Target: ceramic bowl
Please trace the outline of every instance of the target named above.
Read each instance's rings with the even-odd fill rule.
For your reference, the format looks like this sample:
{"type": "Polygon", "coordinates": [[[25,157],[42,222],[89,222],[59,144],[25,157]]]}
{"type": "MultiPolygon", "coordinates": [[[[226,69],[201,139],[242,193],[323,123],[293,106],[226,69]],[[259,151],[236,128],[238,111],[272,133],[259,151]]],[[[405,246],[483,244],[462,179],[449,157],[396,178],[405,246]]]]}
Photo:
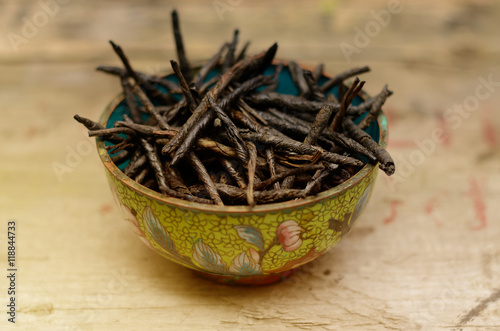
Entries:
{"type": "MultiPolygon", "coordinates": [[[[367,164],[350,179],[336,187],[305,199],[250,207],[244,206],[218,206],[190,202],[160,194],[137,183],[123,173],[124,164],[114,164],[105,148],[105,142],[98,138],[97,145],[114,198],[121,210],[126,221],[145,244],[160,255],[174,262],[194,270],[207,277],[222,282],[259,285],[278,281],[291,274],[295,268],[312,261],[332,249],[351,229],[363,211],[370,197],[378,171],[378,165],[367,164]]],[[[103,112],[99,122],[108,127],[113,127],[114,122],[121,119],[122,114],[129,112],[121,94],[103,112]]],[[[387,135],[386,117],[382,113],[366,131],[385,148],[387,135]]],[[[292,83],[287,67],[281,73],[278,93],[298,94],[292,83]]],[[[266,70],[272,73],[274,65],[266,70]]],[[[361,96],[355,103],[363,102],[361,96]]]]}

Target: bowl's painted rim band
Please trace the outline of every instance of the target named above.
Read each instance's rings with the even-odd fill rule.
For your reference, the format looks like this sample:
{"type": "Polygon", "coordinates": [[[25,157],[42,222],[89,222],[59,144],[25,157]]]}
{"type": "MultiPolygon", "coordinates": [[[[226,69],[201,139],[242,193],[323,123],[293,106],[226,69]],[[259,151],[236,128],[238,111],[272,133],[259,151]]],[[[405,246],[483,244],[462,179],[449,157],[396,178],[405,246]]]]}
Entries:
{"type": "MultiPolygon", "coordinates": [[[[380,163],[372,164],[368,163],[357,173],[349,179],[341,184],[331,189],[319,193],[313,196],[302,199],[268,204],[257,205],[253,207],[240,205],[236,206],[231,205],[225,206],[212,205],[193,202],[166,196],[165,195],[150,189],[136,182],[125,174],[114,164],[105,148],[105,144],[103,139],[98,137],[96,143],[100,158],[107,170],[118,180],[128,187],[144,195],[148,196],[161,202],[172,206],[205,212],[226,214],[243,213],[263,213],[276,212],[280,210],[302,207],[320,202],[331,197],[341,194],[362,180],[377,168],[380,163]]],[[[121,93],[110,102],[101,116],[99,121],[102,125],[106,126],[108,120],[114,110],[124,99],[123,93],[121,93]]],[[[380,134],[379,143],[381,147],[386,148],[388,135],[387,124],[387,119],[381,111],[377,119],[380,134]]],[[[366,93],[362,92],[362,97],[366,99],[368,97],[366,93]]]]}

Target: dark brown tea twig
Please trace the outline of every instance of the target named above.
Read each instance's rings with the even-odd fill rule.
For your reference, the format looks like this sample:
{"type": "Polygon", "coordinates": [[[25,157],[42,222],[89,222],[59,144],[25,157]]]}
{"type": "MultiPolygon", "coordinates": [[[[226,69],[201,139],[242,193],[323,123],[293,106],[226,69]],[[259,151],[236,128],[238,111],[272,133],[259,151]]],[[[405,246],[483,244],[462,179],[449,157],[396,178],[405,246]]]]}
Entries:
{"type": "Polygon", "coordinates": [[[294,61],[290,61],[288,65],[289,70],[292,78],[292,80],[298,89],[299,90],[299,94],[300,96],[304,96],[308,95],[309,91],[309,88],[307,83],[304,77],[304,74],[302,68],[294,61]]]}
{"type": "MultiPolygon", "coordinates": [[[[169,91],[175,91],[180,87],[172,81],[137,71],[134,71],[135,75],[139,77],[140,80],[149,86],[156,84],[165,87],[169,91]]],[[[119,67],[111,66],[97,66],[97,70],[113,75],[119,76],[120,77],[124,77],[122,76],[128,77],[129,75],[127,70],[119,67]]]]}
{"type": "MultiPolygon", "coordinates": [[[[271,203],[290,200],[297,199],[305,198],[305,195],[302,190],[296,189],[291,189],[285,190],[284,189],[277,191],[253,191],[253,197],[256,203],[271,203]]],[[[222,184],[215,184],[218,191],[223,197],[233,202],[241,203],[246,201],[246,191],[236,187],[228,185],[222,184]]]]}
{"type": "Polygon", "coordinates": [[[142,168],[137,175],[132,175],[128,176],[134,178],[134,182],[135,181],[140,184],[142,184],[144,181],[146,177],[149,173],[150,172],[150,168],[142,168]]]}
{"type": "Polygon", "coordinates": [[[388,152],[383,148],[376,143],[371,136],[364,131],[359,128],[350,118],[346,118],[343,123],[344,128],[355,140],[359,142],[371,151],[375,155],[377,159],[380,163],[380,167],[388,176],[392,175],[395,171],[395,167],[394,162],[388,152]]]}
{"type": "Polygon", "coordinates": [[[321,92],[320,88],[317,83],[311,71],[307,70],[303,70],[303,74],[305,81],[307,84],[309,92],[307,95],[308,98],[313,100],[316,101],[322,102],[327,101],[323,92],[321,92]]]}
{"type": "Polygon", "coordinates": [[[321,183],[323,179],[330,175],[330,173],[338,168],[338,166],[337,165],[329,164],[325,169],[317,170],[313,177],[312,177],[311,181],[309,181],[304,190],[304,194],[308,196],[314,194],[318,193],[321,189],[321,183]]]}
{"type": "Polygon", "coordinates": [[[257,159],[257,150],[255,146],[252,142],[247,142],[247,147],[249,155],[248,168],[248,184],[246,194],[247,192],[247,202],[249,206],[253,206],[255,205],[255,201],[253,195],[254,186],[256,169],[257,159]]]}
{"type": "Polygon", "coordinates": [[[183,94],[186,99],[187,104],[191,111],[192,112],[196,111],[197,103],[185,78],[179,65],[176,61],[172,60],[170,62],[173,70],[179,80],[179,84],[183,94]]]}
{"type": "Polygon", "coordinates": [[[168,195],[172,190],[167,186],[164,172],[159,158],[156,152],[156,148],[150,144],[146,139],[142,138],[141,137],[140,142],[142,147],[153,170],[154,170],[156,181],[161,192],[168,195]]]}
{"type": "Polygon", "coordinates": [[[169,187],[177,191],[181,194],[185,195],[187,200],[188,198],[193,195],[191,193],[186,186],[182,181],[181,177],[177,175],[176,171],[171,167],[170,166],[168,162],[166,162],[164,167],[164,171],[167,184],[169,187]]]}
{"type": "Polygon", "coordinates": [[[139,76],[132,68],[128,59],[120,46],[116,44],[111,40],[109,42],[115,52],[119,57],[124,65],[127,72],[128,76],[132,77],[137,84],[143,83],[139,76]]]}
{"type": "Polygon", "coordinates": [[[126,141],[123,141],[119,143],[114,145],[109,145],[105,146],[105,148],[108,152],[109,150],[109,154],[116,154],[126,149],[134,147],[134,144],[131,143],[126,141]]]}
{"type": "MultiPolygon", "coordinates": [[[[106,128],[102,125],[99,123],[93,121],[84,117],[82,117],[78,115],[74,115],[74,119],[85,126],[89,131],[105,130],[106,128]]],[[[106,137],[106,140],[112,143],[119,143],[125,140],[126,139],[122,137],[115,133],[116,134],[111,134],[106,137]]],[[[89,137],[91,136],[89,132],[89,137]]]]}
{"type": "Polygon", "coordinates": [[[129,80],[127,76],[121,76],[120,78],[123,91],[124,95],[124,98],[130,113],[130,116],[135,123],[142,123],[142,120],[140,110],[132,90],[129,80]]]}
{"type": "Polygon", "coordinates": [[[318,82],[320,79],[324,74],[324,65],[323,63],[319,63],[314,69],[312,73],[315,81],[318,82]]]}
{"type": "Polygon", "coordinates": [[[232,41],[229,45],[226,55],[223,62],[222,68],[222,72],[226,72],[230,67],[234,65],[235,61],[235,52],[239,37],[239,31],[237,28],[234,32],[232,41]]]}
{"type": "Polygon", "coordinates": [[[324,166],[321,164],[308,164],[310,165],[305,165],[301,167],[291,169],[280,173],[271,177],[266,180],[259,183],[254,186],[255,190],[259,191],[265,189],[271,185],[272,185],[287,177],[292,176],[296,176],[296,175],[308,172],[324,169],[324,166]]]}
{"type": "Polygon", "coordinates": [[[146,95],[138,85],[136,85],[133,89],[133,91],[137,96],[148,113],[152,115],[157,121],[159,126],[163,129],[169,129],[169,126],[164,117],[158,112],[156,108],[146,95]]]}
{"type": "Polygon", "coordinates": [[[248,164],[249,160],[249,156],[248,151],[243,140],[240,135],[236,126],[222,109],[219,105],[215,104],[214,100],[208,94],[208,99],[211,106],[215,112],[216,116],[221,120],[226,131],[229,140],[235,149],[237,154],[238,159],[244,164],[248,164]]]}
{"type": "Polygon", "coordinates": [[[144,155],[140,155],[136,160],[132,159],[129,164],[124,170],[124,172],[127,176],[132,177],[146,165],[147,161],[147,157],[144,155]]]}
{"type": "Polygon", "coordinates": [[[110,156],[113,163],[118,165],[119,164],[129,159],[130,155],[130,153],[128,150],[124,150],[114,155],[110,156]]]}
{"type": "Polygon", "coordinates": [[[263,93],[274,92],[277,88],[279,84],[279,80],[278,78],[281,72],[284,67],[284,65],[283,63],[279,63],[276,67],[274,74],[275,78],[276,77],[266,88],[262,90],[263,93]]]}
{"type": "Polygon", "coordinates": [[[191,68],[186,56],[180,27],[179,18],[176,10],[173,10],[171,14],[172,20],[172,24],[177,53],[178,58],[180,65],[181,70],[187,82],[192,82],[192,73],[191,68]]]}
{"type": "Polygon", "coordinates": [[[194,152],[189,152],[189,159],[191,163],[199,178],[203,183],[212,200],[218,205],[224,205],[224,204],[218,193],[216,188],[205,167],[198,157],[196,156],[194,152]]]}
{"type": "Polygon", "coordinates": [[[335,132],[342,122],[346,114],[347,109],[350,105],[355,96],[360,92],[365,83],[364,81],[360,82],[359,78],[356,78],[353,83],[349,88],[347,92],[342,99],[341,105],[339,110],[335,116],[330,126],[331,131],[335,132]]]}
{"type": "Polygon", "coordinates": [[[336,85],[340,84],[345,80],[351,77],[353,77],[370,71],[370,68],[367,66],[363,66],[365,67],[354,68],[350,70],[344,72],[332,77],[321,86],[321,90],[324,94],[325,93],[329,90],[336,85]]]}
{"type": "Polygon", "coordinates": [[[358,125],[359,128],[363,130],[367,128],[372,122],[376,120],[381,111],[381,109],[383,105],[389,96],[392,95],[392,91],[388,90],[388,86],[386,85],[385,85],[381,93],[376,96],[375,100],[365,118],[364,117],[358,125]]]}
{"type": "Polygon", "coordinates": [[[243,138],[261,143],[265,145],[273,146],[277,150],[291,150],[301,154],[307,154],[312,155],[318,152],[321,152],[321,159],[337,164],[356,166],[363,166],[362,162],[353,158],[332,153],[323,150],[319,147],[307,145],[290,139],[283,139],[274,135],[269,134],[269,132],[258,132],[242,131],[240,133],[243,138]]]}
{"type": "Polygon", "coordinates": [[[201,67],[196,76],[194,80],[194,81],[196,85],[201,92],[202,88],[202,86],[209,72],[216,67],[216,66],[219,62],[223,52],[225,51],[228,46],[226,42],[223,45],[215,55],[201,67]]]}
{"type": "MultiPolygon", "coordinates": [[[[249,95],[244,98],[250,105],[260,108],[266,108],[286,109],[298,114],[303,113],[311,113],[315,114],[325,106],[325,102],[321,102],[306,100],[295,96],[279,94],[275,92],[270,92],[268,93],[262,93],[249,95]]],[[[365,112],[374,102],[373,98],[366,101],[356,106],[350,105],[346,112],[347,116],[357,116],[365,112]]],[[[336,113],[340,108],[340,104],[331,104],[336,113]]]]}
{"type": "Polygon", "coordinates": [[[243,189],[246,189],[247,185],[246,185],[245,181],[241,175],[236,169],[231,162],[227,159],[224,158],[220,160],[222,165],[229,174],[236,182],[239,187],[243,189]]]}
{"type": "Polygon", "coordinates": [[[239,54],[236,58],[235,62],[238,62],[242,60],[246,57],[246,53],[251,43],[250,41],[247,41],[242,48],[239,54]]]}
{"type": "MultiPolygon", "coordinates": [[[[271,178],[276,178],[277,174],[276,169],[274,150],[271,146],[266,149],[266,159],[269,167],[269,171],[271,178]]],[[[277,181],[272,185],[274,185],[274,189],[278,190],[280,189],[280,185],[278,181],[277,181]]],[[[263,182],[259,183],[262,184],[262,183],[263,182]]]]}
{"type": "Polygon", "coordinates": [[[318,113],[313,124],[311,125],[311,129],[307,135],[304,141],[305,144],[315,145],[320,137],[327,126],[333,113],[333,108],[330,104],[326,104],[318,113]]]}
{"type": "Polygon", "coordinates": [[[126,127],[119,127],[115,128],[108,128],[97,130],[93,130],[88,132],[89,137],[93,137],[97,136],[102,137],[107,137],[104,139],[109,140],[109,137],[114,137],[114,135],[119,134],[125,134],[131,136],[135,135],[136,133],[135,131],[126,127]]]}
{"type": "MultiPolygon", "coordinates": [[[[286,133],[289,132],[294,132],[299,133],[304,136],[311,132],[310,124],[300,119],[292,117],[288,117],[286,122],[283,117],[285,115],[276,110],[273,110],[272,114],[261,113],[261,116],[272,125],[286,133]],[[274,116],[275,113],[278,116],[274,116]]],[[[354,140],[340,133],[331,131],[327,127],[323,132],[321,137],[319,137],[318,141],[325,142],[323,139],[327,138],[337,144],[341,146],[347,150],[355,152],[367,157],[372,162],[376,162],[376,157],[365,147],[354,140]]]]}

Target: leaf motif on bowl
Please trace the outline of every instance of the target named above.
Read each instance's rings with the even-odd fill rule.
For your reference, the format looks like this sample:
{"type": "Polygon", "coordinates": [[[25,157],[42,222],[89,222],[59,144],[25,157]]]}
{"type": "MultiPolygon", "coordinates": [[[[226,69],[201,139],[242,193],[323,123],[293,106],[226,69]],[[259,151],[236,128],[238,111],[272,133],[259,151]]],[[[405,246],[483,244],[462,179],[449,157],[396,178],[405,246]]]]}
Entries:
{"type": "Polygon", "coordinates": [[[372,188],[372,184],[371,184],[367,186],[356,205],[350,221],[350,225],[352,228],[353,223],[358,219],[365,207],[372,188]]]}
{"type": "Polygon", "coordinates": [[[192,257],[200,266],[208,271],[220,274],[224,274],[227,273],[227,266],[220,255],[214,251],[211,247],[203,243],[202,239],[199,239],[194,245],[193,249],[193,253],[192,257]]]}
{"type": "Polygon", "coordinates": [[[261,265],[257,263],[254,259],[249,257],[246,253],[242,252],[242,253],[235,257],[230,265],[229,270],[231,273],[243,276],[254,275],[262,274],[262,269],[261,265]]]}
{"type": "Polygon", "coordinates": [[[120,203],[119,206],[121,207],[122,213],[126,221],[127,220],[129,224],[129,225],[133,231],[137,234],[142,237],[144,237],[144,234],[140,228],[138,220],[135,214],[135,210],[125,205],[120,203]]]}
{"type": "Polygon", "coordinates": [[[158,219],[154,214],[151,208],[147,207],[143,213],[143,217],[144,223],[146,230],[150,233],[153,240],[159,245],[166,250],[170,252],[177,252],[168,234],[163,227],[158,219]]]}
{"type": "Polygon", "coordinates": [[[251,258],[255,261],[260,261],[260,254],[256,251],[250,247],[249,250],[251,258]]]}
{"type": "Polygon", "coordinates": [[[110,187],[113,198],[114,201],[117,206],[121,205],[120,199],[119,199],[116,191],[113,185],[110,184],[110,187]]]}
{"type": "Polygon", "coordinates": [[[340,232],[342,236],[346,234],[350,231],[351,227],[350,218],[351,220],[351,213],[345,213],[342,219],[331,218],[328,224],[328,228],[335,231],[336,232],[340,232]]]}
{"type": "Polygon", "coordinates": [[[236,230],[240,238],[246,241],[251,244],[255,245],[260,250],[264,250],[264,240],[260,230],[254,227],[245,225],[237,225],[233,227],[236,229],[236,230]]]}

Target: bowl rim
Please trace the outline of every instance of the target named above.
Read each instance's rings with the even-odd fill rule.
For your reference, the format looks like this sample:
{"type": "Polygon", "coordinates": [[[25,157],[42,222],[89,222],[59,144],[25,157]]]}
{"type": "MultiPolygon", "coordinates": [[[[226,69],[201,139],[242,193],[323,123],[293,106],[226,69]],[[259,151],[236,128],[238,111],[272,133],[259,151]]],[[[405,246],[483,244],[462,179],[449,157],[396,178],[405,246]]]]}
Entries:
{"type": "MultiPolygon", "coordinates": [[[[223,214],[250,214],[276,212],[286,209],[295,209],[318,203],[324,200],[332,198],[343,193],[357,184],[374,171],[376,171],[379,163],[374,164],[368,163],[364,165],[362,169],[349,179],[336,187],[302,199],[252,206],[240,205],[227,205],[221,206],[213,204],[204,204],[167,196],[146,187],[136,182],[131,178],[124,174],[112,160],[105,148],[105,140],[97,136],[96,141],[97,151],[102,162],[105,167],[113,177],[129,188],[157,201],[161,203],[180,208],[205,212],[223,214]]],[[[124,99],[123,91],[117,95],[106,107],[99,119],[99,123],[106,126],[111,114],[124,99]]],[[[382,148],[386,148],[388,136],[387,119],[382,110],[377,117],[377,122],[379,129],[379,139],[378,143],[382,148]]],[[[362,99],[366,100],[369,96],[366,92],[362,91],[360,95],[362,99]]],[[[324,72],[325,77],[331,77],[331,74],[324,72]]],[[[172,73],[167,71],[163,76],[172,73]]],[[[286,65],[287,61],[281,61],[286,65]]]]}

